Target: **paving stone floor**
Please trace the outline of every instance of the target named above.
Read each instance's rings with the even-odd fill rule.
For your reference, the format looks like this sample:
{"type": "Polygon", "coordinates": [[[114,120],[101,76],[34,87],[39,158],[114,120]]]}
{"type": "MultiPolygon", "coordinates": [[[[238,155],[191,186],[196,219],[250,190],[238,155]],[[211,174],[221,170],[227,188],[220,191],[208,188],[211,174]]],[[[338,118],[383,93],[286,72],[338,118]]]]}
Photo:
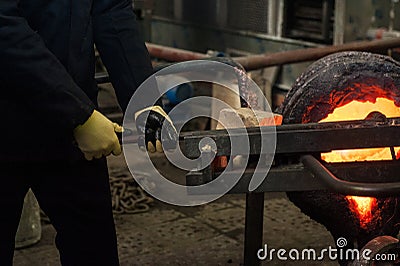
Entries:
{"type": "MultiPolygon", "coordinates": [[[[245,195],[226,195],[218,200],[206,205],[195,207],[178,207],[155,201],[148,212],[128,215],[115,215],[121,265],[241,265],[243,258],[243,250],[245,202],[245,195]]],[[[300,212],[282,193],[267,193],[265,201],[263,242],[270,248],[300,249],[311,248],[318,250],[334,245],[333,239],[324,227],[311,220],[300,212]]],[[[53,246],[55,234],[53,227],[49,224],[42,224],[42,240],[34,246],[16,251],[14,262],[15,266],[59,265],[57,249],[53,246]]],[[[296,262],[275,260],[262,263],[265,265],[337,265],[337,262],[327,261],[320,262],[306,261],[296,262]]],[[[123,158],[111,158],[109,167],[113,169],[124,167],[123,158]]]]}

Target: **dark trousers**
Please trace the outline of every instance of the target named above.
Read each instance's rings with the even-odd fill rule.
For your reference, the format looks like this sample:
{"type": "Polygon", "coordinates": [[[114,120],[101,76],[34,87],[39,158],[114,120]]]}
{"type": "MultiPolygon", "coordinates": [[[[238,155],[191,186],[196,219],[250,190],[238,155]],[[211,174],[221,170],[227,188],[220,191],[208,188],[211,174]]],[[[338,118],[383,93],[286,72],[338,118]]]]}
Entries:
{"type": "Polygon", "coordinates": [[[24,196],[31,187],[41,207],[49,217],[57,232],[56,245],[59,251],[62,265],[118,265],[118,260],[116,236],[112,212],[107,166],[106,161],[102,160],[71,162],[27,163],[0,163],[0,265],[12,265],[15,237],[23,205],[24,196]]]}

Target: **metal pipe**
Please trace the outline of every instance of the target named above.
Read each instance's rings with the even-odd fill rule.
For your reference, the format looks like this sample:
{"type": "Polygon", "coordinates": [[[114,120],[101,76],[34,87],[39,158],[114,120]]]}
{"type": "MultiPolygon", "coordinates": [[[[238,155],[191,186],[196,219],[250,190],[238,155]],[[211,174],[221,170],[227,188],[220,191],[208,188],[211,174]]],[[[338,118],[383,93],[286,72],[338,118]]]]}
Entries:
{"type": "Polygon", "coordinates": [[[382,183],[365,183],[345,181],[338,178],[333,174],[312,155],[304,155],[299,158],[302,164],[317,178],[324,182],[329,188],[336,192],[346,195],[380,197],[385,196],[400,195],[400,182],[382,183]]]}
{"type": "MultiPolygon", "coordinates": [[[[327,55],[344,51],[352,51],[381,52],[391,48],[400,47],[400,38],[393,38],[393,39],[366,41],[354,42],[340,45],[326,46],[322,47],[301,49],[278,52],[277,53],[253,55],[233,58],[233,60],[240,64],[248,71],[274,66],[295,63],[317,60],[327,55]]],[[[151,56],[173,62],[179,62],[191,60],[196,60],[208,58],[210,56],[204,54],[185,50],[147,43],[146,44],[151,56]]]]}
{"type": "Polygon", "coordinates": [[[210,57],[205,54],[190,51],[181,49],[158,45],[150,43],[146,43],[147,48],[151,56],[161,59],[173,62],[178,62],[203,59],[208,57],[210,57]]]}
{"type": "Polygon", "coordinates": [[[322,47],[302,49],[286,51],[276,53],[256,55],[234,58],[234,60],[241,64],[247,71],[279,65],[317,60],[323,57],[337,52],[350,51],[381,52],[390,48],[400,47],[400,38],[394,38],[392,39],[383,40],[365,41],[355,42],[337,45],[322,47]]]}

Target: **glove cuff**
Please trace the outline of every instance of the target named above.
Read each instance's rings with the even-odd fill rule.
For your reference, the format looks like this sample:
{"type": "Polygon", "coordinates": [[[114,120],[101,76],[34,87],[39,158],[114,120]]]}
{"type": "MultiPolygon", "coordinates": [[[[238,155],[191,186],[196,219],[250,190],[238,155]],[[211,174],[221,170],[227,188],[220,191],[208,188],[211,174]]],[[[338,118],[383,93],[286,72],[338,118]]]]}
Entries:
{"type": "Polygon", "coordinates": [[[135,116],[135,120],[137,120],[137,117],[147,111],[149,112],[150,111],[156,112],[162,115],[166,120],[172,124],[173,124],[172,121],[165,111],[163,109],[161,106],[155,105],[156,106],[151,106],[143,109],[135,113],[134,118],[135,116]]]}

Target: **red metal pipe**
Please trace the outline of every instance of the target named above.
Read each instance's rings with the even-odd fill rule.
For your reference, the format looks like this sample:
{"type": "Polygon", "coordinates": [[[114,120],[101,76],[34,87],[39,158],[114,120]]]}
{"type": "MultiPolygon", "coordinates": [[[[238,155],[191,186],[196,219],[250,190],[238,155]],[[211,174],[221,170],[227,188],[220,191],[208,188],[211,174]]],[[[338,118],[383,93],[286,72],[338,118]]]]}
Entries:
{"type": "MultiPolygon", "coordinates": [[[[367,41],[354,42],[341,45],[327,46],[322,47],[291,50],[268,54],[263,54],[232,58],[237,62],[241,64],[248,71],[274,66],[295,63],[317,60],[327,55],[338,52],[347,51],[361,51],[381,53],[385,53],[387,49],[400,47],[400,38],[392,38],[394,39],[367,41]]],[[[148,43],[146,43],[148,49],[151,56],[173,62],[178,62],[203,59],[209,57],[208,55],[200,53],[174,48],[148,43]]]]}
{"type": "Polygon", "coordinates": [[[209,57],[205,54],[199,53],[181,49],[164,46],[154,44],[150,43],[146,43],[147,48],[151,56],[157,58],[165,60],[172,62],[178,62],[203,59],[209,57]]]}
{"type": "Polygon", "coordinates": [[[387,49],[400,47],[400,38],[392,38],[394,39],[355,42],[339,45],[320,47],[285,51],[276,53],[256,55],[252,55],[244,57],[234,58],[234,60],[242,65],[247,70],[254,70],[267,67],[286,64],[303,62],[317,60],[332,53],[347,51],[360,51],[382,53],[386,53],[387,49]]]}

